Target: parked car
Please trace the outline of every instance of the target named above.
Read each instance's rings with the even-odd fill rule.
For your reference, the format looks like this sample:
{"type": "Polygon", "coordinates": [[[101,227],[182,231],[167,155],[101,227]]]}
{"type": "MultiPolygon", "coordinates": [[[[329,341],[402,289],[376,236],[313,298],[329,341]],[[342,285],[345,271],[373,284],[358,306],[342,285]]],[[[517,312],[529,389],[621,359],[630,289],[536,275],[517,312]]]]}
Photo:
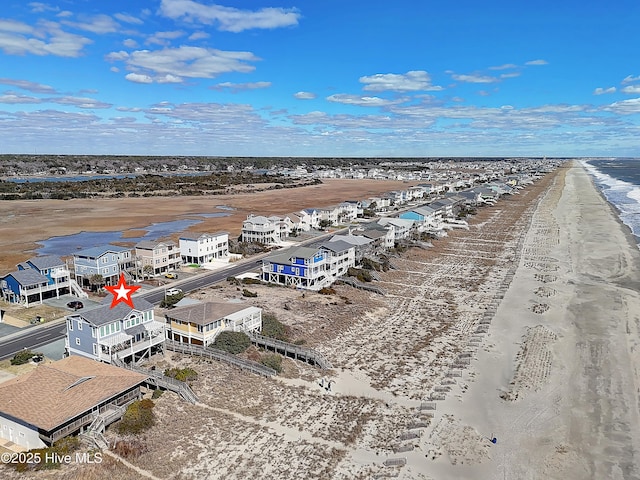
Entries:
{"type": "Polygon", "coordinates": [[[83,303],[80,301],[71,301],[67,303],[67,307],[74,310],[82,309],[83,307],[83,303]]]}
{"type": "Polygon", "coordinates": [[[41,316],[36,316],[35,318],[30,321],[30,325],[39,324],[43,322],[43,320],[41,316]]]}
{"type": "Polygon", "coordinates": [[[166,291],[166,296],[170,296],[177,295],[182,293],[182,290],[178,288],[171,288],[167,290],[166,291]]]}
{"type": "Polygon", "coordinates": [[[164,277],[168,279],[178,279],[178,275],[176,273],[170,272],[169,273],[165,273],[164,277]]]}

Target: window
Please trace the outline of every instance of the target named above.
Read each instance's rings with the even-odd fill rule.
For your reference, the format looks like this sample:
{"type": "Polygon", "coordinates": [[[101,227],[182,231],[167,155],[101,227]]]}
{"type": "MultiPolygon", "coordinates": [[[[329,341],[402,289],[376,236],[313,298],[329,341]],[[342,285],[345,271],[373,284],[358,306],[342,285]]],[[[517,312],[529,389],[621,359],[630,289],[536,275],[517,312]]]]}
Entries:
{"type": "Polygon", "coordinates": [[[68,319],[68,329],[69,331],[73,331],[73,323],[72,319],[68,319]]]}
{"type": "Polygon", "coordinates": [[[93,354],[97,356],[98,355],[98,351],[97,344],[94,343],[93,346],[93,354]]]}
{"type": "Polygon", "coordinates": [[[77,322],[78,326],[78,330],[82,330],[82,323],[83,323],[81,319],[78,319],[77,322]]]}
{"type": "Polygon", "coordinates": [[[96,327],[91,327],[92,334],[92,338],[96,338],[97,334],[97,331],[96,327]]]}
{"type": "Polygon", "coordinates": [[[76,345],[78,345],[79,347],[80,343],[80,338],[77,338],[76,336],[75,341],[76,345]]]}

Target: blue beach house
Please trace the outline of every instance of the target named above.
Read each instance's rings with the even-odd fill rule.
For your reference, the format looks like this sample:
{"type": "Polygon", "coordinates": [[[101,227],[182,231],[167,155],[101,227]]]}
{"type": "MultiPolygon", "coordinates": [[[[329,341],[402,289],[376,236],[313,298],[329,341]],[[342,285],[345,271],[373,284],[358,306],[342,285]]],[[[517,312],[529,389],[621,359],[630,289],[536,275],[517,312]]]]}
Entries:
{"type": "Polygon", "coordinates": [[[17,265],[18,270],[10,273],[0,279],[0,289],[2,298],[12,303],[22,303],[28,306],[33,303],[42,303],[43,299],[58,298],[62,295],[73,293],[80,296],[85,295],[70,277],[70,273],[64,261],[59,256],[42,256],[32,258],[17,265]]]}
{"type": "Polygon", "coordinates": [[[312,290],[318,290],[331,284],[333,280],[327,270],[327,251],[308,247],[293,247],[264,258],[262,262],[262,271],[261,276],[263,281],[285,286],[290,286],[312,290]]]}
{"type": "Polygon", "coordinates": [[[165,323],[156,321],[154,317],[153,304],[141,298],[134,298],[134,309],[122,302],[111,308],[110,302],[93,309],[79,311],[66,317],[67,323],[67,330],[65,343],[66,350],[69,355],[78,355],[108,363],[117,363],[117,361],[136,361],[161,349],[165,339],[165,323]]]}
{"type": "Polygon", "coordinates": [[[81,285],[85,286],[90,284],[90,278],[94,275],[102,275],[105,285],[113,285],[117,284],[121,272],[125,272],[129,269],[135,267],[135,260],[130,249],[117,246],[108,245],[106,246],[94,247],[74,253],[74,266],[76,281],[81,285]]]}

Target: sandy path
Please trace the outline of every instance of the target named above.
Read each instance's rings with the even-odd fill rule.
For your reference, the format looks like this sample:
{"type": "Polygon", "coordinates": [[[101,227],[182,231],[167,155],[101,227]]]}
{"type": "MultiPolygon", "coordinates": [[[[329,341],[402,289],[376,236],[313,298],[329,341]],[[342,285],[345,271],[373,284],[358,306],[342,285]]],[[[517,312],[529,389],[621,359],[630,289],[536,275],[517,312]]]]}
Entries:
{"type": "Polygon", "coordinates": [[[494,434],[500,440],[490,450],[491,460],[473,467],[455,466],[443,461],[434,465],[438,478],[599,479],[640,479],[640,421],[638,413],[638,334],[640,253],[633,239],[592,184],[584,169],[576,164],[567,173],[564,182],[561,176],[539,205],[526,239],[520,264],[513,281],[492,323],[486,349],[478,354],[477,376],[461,403],[448,401],[442,408],[486,436],[494,434]]]}

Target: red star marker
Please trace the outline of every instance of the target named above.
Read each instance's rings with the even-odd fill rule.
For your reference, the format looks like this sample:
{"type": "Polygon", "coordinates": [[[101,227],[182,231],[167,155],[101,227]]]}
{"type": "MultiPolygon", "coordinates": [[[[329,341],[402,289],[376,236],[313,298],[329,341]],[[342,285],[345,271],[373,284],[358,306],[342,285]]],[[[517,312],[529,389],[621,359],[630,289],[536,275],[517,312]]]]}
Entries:
{"type": "Polygon", "coordinates": [[[127,285],[125,281],[124,274],[121,273],[118,284],[115,286],[105,286],[105,289],[112,293],[114,296],[110,308],[114,308],[118,303],[122,302],[126,304],[132,308],[134,308],[133,301],[131,297],[132,293],[141,288],[140,286],[135,286],[127,285]]]}

